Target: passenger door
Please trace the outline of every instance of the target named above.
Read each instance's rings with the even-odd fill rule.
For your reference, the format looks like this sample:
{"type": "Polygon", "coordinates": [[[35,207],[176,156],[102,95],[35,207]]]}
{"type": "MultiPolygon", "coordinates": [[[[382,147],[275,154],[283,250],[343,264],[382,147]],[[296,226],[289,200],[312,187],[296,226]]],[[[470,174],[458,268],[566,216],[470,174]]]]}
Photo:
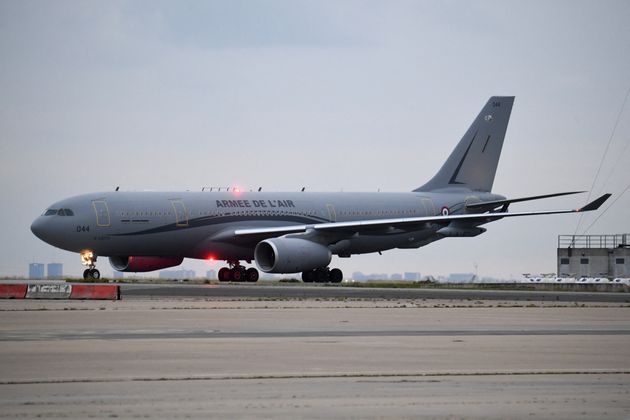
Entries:
{"type": "Polygon", "coordinates": [[[188,213],[185,205],[182,200],[170,200],[175,213],[176,226],[181,227],[188,227],[188,213]]]}
{"type": "Polygon", "coordinates": [[[96,225],[100,227],[107,227],[111,226],[110,214],[108,206],[105,200],[103,199],[101,200],[96,200],[92,201],[92,205],[95,211],[96,221],[96,225]]]}

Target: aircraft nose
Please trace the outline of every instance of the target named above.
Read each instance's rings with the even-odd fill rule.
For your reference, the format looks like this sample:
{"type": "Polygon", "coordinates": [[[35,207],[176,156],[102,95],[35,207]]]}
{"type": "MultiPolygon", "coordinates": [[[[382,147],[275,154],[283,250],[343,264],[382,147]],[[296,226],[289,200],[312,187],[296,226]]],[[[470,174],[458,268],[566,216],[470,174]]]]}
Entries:
{"type": "Polygon", "coordinates": [[[31,226],[31,230],[35,236],[44,241],[46,241],[46,231],[47,233],[46,225],[46,221],[41,217],[37,217],[39,218],[35,219],[31,226]]]}

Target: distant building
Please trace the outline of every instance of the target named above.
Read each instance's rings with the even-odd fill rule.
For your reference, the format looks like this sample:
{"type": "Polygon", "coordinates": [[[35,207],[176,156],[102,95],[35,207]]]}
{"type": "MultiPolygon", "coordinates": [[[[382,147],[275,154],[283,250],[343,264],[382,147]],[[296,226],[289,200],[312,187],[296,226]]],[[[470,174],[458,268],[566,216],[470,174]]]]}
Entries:
{"type": "Polygon", "coordinates": [[[211,280],[217,280],[217,272],[214,270],[208,270],[206,273],[206,279],[211,280]]]}
{"type": "Polygon", "coordinates": [[[421,280],[421,275],[420,273],[412,272],[405,272],[403,275],[403,279],[406,281],[417,281],[421,280]]]}
{"type": "Polygon", "coordinates": [[[605,277],[611,279],[621,277],[630,277],[630,234],[618,234],[614,235],[558,235],[557,258],[557,272],[559,277],[605,277]]]}
{"type": "Polygon", "coordinates": [[[124,273],[120,271],[114,270],[113,271],[113,278],[116,279],[120,279],[124,278],[124,273]]]}
{"type": "Polygon", "coordinates": [[[29,279],[44,279],[45,275],[45,265],[42,263],[32,263],[30,264],[29,265],[29,279]]]}
{"type": "Polygon", "coordinates": [[[59,280],[63,278],[63,264],[59,263],[51,263],[47,264],[47,278],[50,279],[59,280]]]}
{"type": "Polygon", "coordinates": [[[366,280],[366,276],[361,272],[356,271],[358,272],[352,272],[352,280],[357,281],[364,281],[366,280]]]}
{"type": "Polygon", "coordinates": [[[196,272],[193,270],[180,269],[182,270],[164,270],[160,271],[159,276],[160,279],[171,279],[175,280],[192,279],[196,277],[196,272]]]}
{"type": "Polygon", "coordinates": [[[396,281],[401,281],[403,278],[402,274],[398,273],[393,273],[395,274],[390,274],[392,275],[388,278],[391,280],[396,281]]]}

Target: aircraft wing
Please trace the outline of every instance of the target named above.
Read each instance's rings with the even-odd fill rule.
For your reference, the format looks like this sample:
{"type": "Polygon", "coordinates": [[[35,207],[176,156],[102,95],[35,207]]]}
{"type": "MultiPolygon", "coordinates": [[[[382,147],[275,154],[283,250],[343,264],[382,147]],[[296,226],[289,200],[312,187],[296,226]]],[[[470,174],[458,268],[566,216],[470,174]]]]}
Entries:
{"type": "Polygon", "coordinates": [[[605,194],[581,208],[570,210],[537,211],[529,212],[493,212],[474,214],[456,214],[456,215],[383,219],[325,223],[309,225],[299,225],[263,228],[239,229],[234,231],[234,236],[238,237],[259,236],[265,238],[274,237],[292,233],[301,233],[311,230],[316,232],[347,233],[361,233],[377,231],[390,228],[396,228],[408,231],[416,230],[427,224],[447,225],[454,221],[468,223],[476,226],[507,217],[513,217],[575,213],[597,210],[612,194],[605,194]]]}
{"type": "Polygon", "coordinates": [[[481,202],[479,203],[466,204],[466,210],[490,211],[495,209],[499,207],[505,207],[501,211],[505,211],[510,204],[520,202],[529,201],[562,196],[584,193],[586,191],[575,191],[571,192],[565,192],[534,196],[524,197],[512,199],[508,199],[502,200],[481,202]]]}

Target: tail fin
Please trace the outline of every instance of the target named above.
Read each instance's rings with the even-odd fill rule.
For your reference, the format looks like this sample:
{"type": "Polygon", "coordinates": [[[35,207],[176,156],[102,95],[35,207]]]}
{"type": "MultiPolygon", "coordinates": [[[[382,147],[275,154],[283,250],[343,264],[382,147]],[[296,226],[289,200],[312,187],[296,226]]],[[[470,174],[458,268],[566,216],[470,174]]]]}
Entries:
{"type": "Polygon", "coordinates": [[[461,187],[479,191],[491,191],[513,103],[515,97],[503,97],[495,96],[490,98],[479,114],[439,171],[429,182],[414,190],[415,192],[430,191],[452,187],[461,187]]]}

